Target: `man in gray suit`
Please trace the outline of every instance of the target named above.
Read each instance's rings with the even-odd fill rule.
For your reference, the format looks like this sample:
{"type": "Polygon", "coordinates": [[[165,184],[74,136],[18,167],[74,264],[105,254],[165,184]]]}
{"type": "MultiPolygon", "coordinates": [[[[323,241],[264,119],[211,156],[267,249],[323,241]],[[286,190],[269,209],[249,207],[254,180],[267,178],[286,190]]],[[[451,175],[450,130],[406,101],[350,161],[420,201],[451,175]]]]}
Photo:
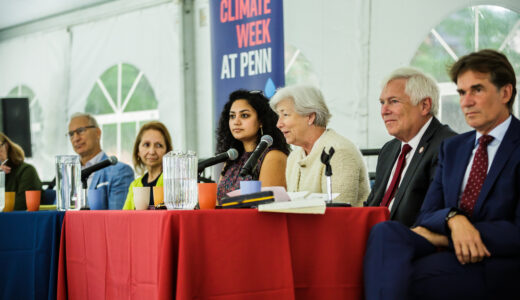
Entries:
{"type": "Polygon", "coordinates": [[[439,92],[437,85],[434,79],[418,70],[413,68],[406,67],[395,70],[384,82],[384,87],[380,96],[381,110],[381,115],[389,134],[396,137],[383,146],[378,158],[375,183],[367,200],[368,206],[387,206],[390,211],[390,218],[400,222],[407,226],[412,226],[416,219],[431,181],[433,180],[437,163],[437,157],[440,144],[446,138],[457,134],[449,126],[441,124],[435,116],[438,112],[439,92]]]}

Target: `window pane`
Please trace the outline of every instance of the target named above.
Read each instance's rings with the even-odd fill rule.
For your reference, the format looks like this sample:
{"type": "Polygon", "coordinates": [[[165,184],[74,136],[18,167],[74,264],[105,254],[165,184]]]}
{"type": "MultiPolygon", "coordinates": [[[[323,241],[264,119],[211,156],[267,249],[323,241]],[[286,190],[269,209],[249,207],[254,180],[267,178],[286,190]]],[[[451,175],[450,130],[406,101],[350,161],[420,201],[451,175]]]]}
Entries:
{"type": "Polygon", "coordinates": [[[116,124],[106,124],[101,126],[102,128],[102,147],[105,152],[110,155],[117,155],[117,129],[116,124]]]}
{"type": "Polygon", "coordinates": [[[140,81],[136,89],[125,109],[125,112],[157,109],[158,105],[155,97],[154,92],[145,76],[142,76],[140,81]]]}
{"type": "Polygon", "coordinates": [[[100,78],[111,97],[113,101],[117,103],[117,93],[118,71],[118,65],[116,65],[111,67],[106,71],[102,74],[100,78]]]}
{"type": "Polygon", "coordinates": [[[502,44],[518,20],[518,14],[510,10],[497,6],[479,6],[479,48],[482,49],[489,48],[494,49],[498,49],[502,44]]]}
{"type": "Polygon", "coordinates": [[[443,82],[450,81],[447,71],[450,65],[453,64],[454,60],[446,51],[435,36],[430,32],[427,37],[420,46],[410,64],[435,77],[438,82],[443,82]]]}
{"type": "Polygon", "coordinates": [[[107,114],[114,112],[112,108],[107,101],[108,101],[103,93],[97,83],[94,86],[87,99],[87,104],[85,108],[85,111],[90,113],[94,115],[107,114]]]}
{"type": "Polygon", "coordinates": [[[122,80],[121,89],[122,101],[126,98],[133,84],[139,73],[138,69],[137,69],[131,65],[127,64],[122,64],[122,80]]]}
{"type": "Polygon", "coordinates": [[[304,55],[300,50],[295,47],[291,45],[286,43],[285,46],[285,51],[284,55],[285,67],[287,69],[287,73],[285,75],[285,82],[286,86],[297,84],[305,83],[312,84],[319,86],[319,81],[317,76],[314,71],[311,63],[304,55]]]}
{"type": "Polygon", "coordinates": [[[121,123],[121,154],[119,159],[124,162],[132,165],[132,156],[133,146],[137,135],[135,122],[130,122],[126,123],[121,123]]]}
{"type": "Polygon", "coordinates": [[[441,97],[442,105],[442,118],[444,123],[449,125],[452,129],[458,133],[466,132],[472,130],[472,129],[466,122],[463,114],[460,108],[459,101],[459,96],[453,95],[445,96],[441,97]]]}

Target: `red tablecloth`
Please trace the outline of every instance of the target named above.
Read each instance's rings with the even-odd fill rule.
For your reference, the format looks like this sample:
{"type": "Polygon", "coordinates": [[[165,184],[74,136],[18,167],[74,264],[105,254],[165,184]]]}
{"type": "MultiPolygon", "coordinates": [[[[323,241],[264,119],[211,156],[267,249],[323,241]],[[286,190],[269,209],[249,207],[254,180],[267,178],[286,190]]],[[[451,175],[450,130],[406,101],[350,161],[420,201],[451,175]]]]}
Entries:
{"type": "Polygon", "coordinates": [[[328,208],[325,215],[308,215],[259,213],[255,210],[143,211],[87,211],[66,213],[63,228],[58,279],[58,299],[126,299],[203,299],[360,299],[362,295],[362,265],[366,242],[370,228],[375,224],[388,219],[388,209],[377,208],[328,208]]]}

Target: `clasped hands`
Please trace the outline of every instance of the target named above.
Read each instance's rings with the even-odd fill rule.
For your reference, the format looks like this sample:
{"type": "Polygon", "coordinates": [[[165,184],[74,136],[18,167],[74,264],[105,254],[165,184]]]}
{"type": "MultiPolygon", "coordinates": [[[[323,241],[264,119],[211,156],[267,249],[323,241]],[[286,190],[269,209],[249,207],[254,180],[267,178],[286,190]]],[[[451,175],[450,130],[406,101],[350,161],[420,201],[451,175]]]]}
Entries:
{"type": "MultiPolygon", "coordinates": [[[[458,261],[463,265],[469,263],[474,263],[482,261],[485,257],[489,257],[491,255],[484,243],[483,243],[479,232],[464,215],[457,215],[449,219],[448,224],[447,224],[451,231],[451,236],[458,261]]],[[[424,227],[419,226],[411,229],[414,232],[420,235],[426,239],[436,247],[447,247],[449,244],[448,237],[444,235],[433,232],[424,227]]]]}

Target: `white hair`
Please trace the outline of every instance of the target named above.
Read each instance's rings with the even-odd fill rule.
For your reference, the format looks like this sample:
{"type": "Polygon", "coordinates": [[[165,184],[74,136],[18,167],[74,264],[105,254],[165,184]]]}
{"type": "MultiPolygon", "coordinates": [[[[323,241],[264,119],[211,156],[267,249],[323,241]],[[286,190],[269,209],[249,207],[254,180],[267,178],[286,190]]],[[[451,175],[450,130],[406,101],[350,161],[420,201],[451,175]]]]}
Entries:
{"type": "Polygon", "coordinates": [[[389,82],[396,79],[406,79],[405,92],[411,99],[412,104],[417,105],[422,100],[426,98],[431,98],[431,107],[430,112],[433,116],[437,115],[439,107],[439,89],[437,83],[434,78],[413,67],[403,67],[395,70],[383,81],[382,88],[386,87],[389,82]]]}
{"type": "Polygon", "coordinates": [[[98,122],[97,121],[92,115],[88,113],[77,112],[73,114],[70,116],[69,124],[72,119],[77,118],[83,117],[88,119],[89,125],[94,126],[97,128],[99,128],[98,122]]]}
{"type": "Polygon", "coordinates": [[[317,87],[310,85],[294,85],[292,86],[285,87],[276,91],[275,95],[270,100],[270,106],[276,113],[276,106],[280,101],[288,99],[293,101],[296,112],[300,115],[307,116],[315,112],[316,117],[314,121],[314,125],[325,128],[327,125],[331,115],[321,92],[317,87]]]}

